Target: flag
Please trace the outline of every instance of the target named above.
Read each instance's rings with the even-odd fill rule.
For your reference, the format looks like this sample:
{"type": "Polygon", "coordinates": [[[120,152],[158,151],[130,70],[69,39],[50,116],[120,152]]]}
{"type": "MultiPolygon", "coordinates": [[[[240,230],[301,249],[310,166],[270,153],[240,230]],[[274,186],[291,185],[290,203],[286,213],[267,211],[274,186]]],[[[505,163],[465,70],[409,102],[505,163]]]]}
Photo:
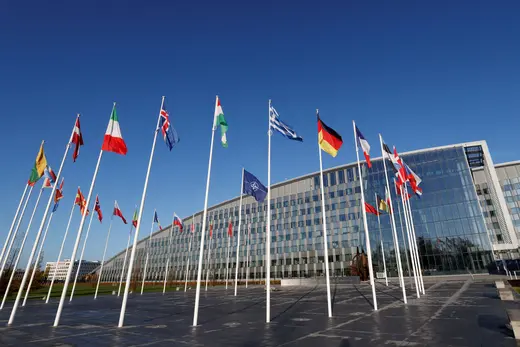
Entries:
{"type": "Polygon", "coordinates": [[[174,219],[173,224],[174,226],[178,226],[179,227],[181,232],[183,231],[183,225],[181,217],[180,219],[174,212],[174,219]]]}
{"type": "Polygon", "coordinates": [[[124,224],[127,224],[127,222],[122,213],[122,212],[119,207],[117,203],[117,201],[115,201],[114,209],[113,211],[113,215],[117,216],[121,218],[124,224]]]}
{"type": "Polygon", "coordinates": [[[391,214],[392,213],[391,206],[391,196],[389,191],[385,186],[385,202],[387,206],[388,210],[386,211],[391,214]]]}
{"type": "Polygon", "coordinates": [[[44,151],[44,143],[42,142],[38,153],[36,158],[34,167],[32,168],[30,177],[28,181],[28,185],[33,187],[35,183],[44,175],[44,171],[47,166],[47,162],[46,157],[44,151]]]}
{"type": "Polygon", "coordinates": [[[261,183],[259,179],[252,174],[245,170],[244,169],[244,174],[242,188],[243,194],[245,194],[253,196],[257,202],[263,202],[267,194],[267,188],[261,183]]]}
{"type": "Polygon", "coordinates": [[[365,211],[372,214],[377,215],[379,215],[379,213],[375,207],[366,202],[365,203],[365,211]]]}
{"type": "Polygon", "coordinates": [[[127,155],[127,147],[122,137],[119,123],[115,105],[114,105],[108,125],[106,131],[102,148],[103,151],[108,151],[123,155],[127,155]]]}
{"type": "Polygon", "coordinates": [[[64,179],[63,177],[60,185],[59,188],[55,190],[54,202],[53,211],[51,212],[56,212],[59,206],[59,202],[63,197],[63,191],[64,179]]]}
{"type": "Polygon", "coordinates": [[[338,151],[342,145],[343,141],[341,136],[333,129],[327,126],[320,118],[318,112],[317,114],[318,136],[318,140],[320,148],[327,153],[334,157],[336,156],[338,151]]]}
{"type": "Polygon", "coordinates": [[[397,173],[397,182],[400,186],[401,185],[405,183],[407,179],[406,170],[403,164],[403,162],[394,146],[393,150],[394,154],[393,159],[391,160],[394,165],[395,169],[397,173]]]}
{"type": "Polygon", "coordinates": [[[73,160],[73,162],[75,162],[79,154],[80,146],[84,145],[83,140],[83,138],[81,132],[79,116],[78,114],[75,125],[71,143],[75,144],[75,146],[74,151],[72,156],[73,160]]]}
{"type": "Polygon", "coordinates": [[[101,209],[99,200],[97,195],[96,194],[96,198],[94,210],[97,212],[99,221],[102,222],[103,216],[101,209]]]}
{"type": "Polygon", "coordinates": [[[138,219],[137,208],[136,209],[133,216],[132,225],[136,228],[138,223],[138,219]]]}
{"type": "Polygon", "coordinates": [[[270,118],[269,120],[270,124],[270,128],[278,131],[282,135],[289,139],[298,141],[302,142],[303,138],[298,135],[290,126],[285,123],[281,121],[277,112],[274,107],[270,106],[270,118]]]}
{"type": "Polygon", "coordinates": [[[192,220],[191,228],[191,232],[194,233],[195,230],[193,221],[192,220]]]}
{"type": "Polygon", "coordinates": [[[229,237],[233,236],[233,227],[231,218],[229,219],[228,232],[228,236],[231,236],[229,237]]]}
{"type": "Polygon", "coordinates": [[[212,238],[213,230],[213,221],[210,222],[209,230],[209,234],[210,238],[212,238]]]}
{"type": "Polygon", "coordinates": [[[363,151],[368,168],[371,168],[370,153],[369,155],[370,150],[370,146],[368,142],[360,131],[357,127],[355,127],[356,135],[357,139],[363,151]]]}
{"type": "Polygon", "coordinates": [[[392,156],[393,154],[388,145],[383,141],[383,158],[385,158],[391,160],[392,160],[392,156]]]}
{"type": "Polygon", "coordinates": [[[220,105],[220,100],[217,95],[217,97],[215,110],[214,117],[214,128],[215,128],[219,125],[220,125],[221,135],[221,142],[223,147],[226,148],[228,147],[227,136],[226,138],[226,133],[228,129],[228,125],[224,117],[224,115],[221,104],[220,105]]]}
{"type": "Polygon", "coordinates": [[[158,223],[157,224],[160,230],[162,230],[162,225],[161,227],[160,223],[158,219],[158,216],[155,210],[154,213],[154,223],[158,223]]]}
{"type": "Polygon", "coordinates": [[[422,190],[419,186],[419,185],[422,181],[422,179],[406,164],[403,160],[402,162],[406,172],[406,177],[413,191],[418,197],[422,197],[422,190]]]}
{"type": "Polygon", "coordinates": [[[169,118],[169,114],[166,110],[163,103],[163,106],[160,112],[160,121],[159,126],[161,130],[163,138],[166,144],[170,151],[171,151],[174,145],[179,142],[179,138],[176,131],[173,127],[171,123],[169,118]]]}
{"type": "Polygon", "coordinates": [[[384,211],[388,213],[389,211],[389,206],[386,201],[382,199],[378,194],[377,197],[377,204],[378,208],[380,211],[384,211]]]}
{"type": "Polygon", "coordinates": [[[44,170],[44,174],[45,180],[44,178],[43,188],[51,188],[53,187],[55,182],[56,182],[56,174],[55,174],[50,166],[46,166],[46,167],[44,170]]]}
{"type": "Polygon", "coordinates": [[[75,204],[79,206],[80,207],[80,211],[82,215],[87,215],[88,217],[89,211],[86,207],[86,201],[82,193],[81,192],[79,187],[78,186],[77,196],[76,194],[75,204]]]}

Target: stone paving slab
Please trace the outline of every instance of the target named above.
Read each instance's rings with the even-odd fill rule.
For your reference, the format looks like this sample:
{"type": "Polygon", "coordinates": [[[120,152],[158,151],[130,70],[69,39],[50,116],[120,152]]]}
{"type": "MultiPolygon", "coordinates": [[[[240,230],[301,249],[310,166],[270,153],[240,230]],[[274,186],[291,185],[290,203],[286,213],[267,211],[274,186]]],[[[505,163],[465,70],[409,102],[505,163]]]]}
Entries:
{"type": "Polygon", "coordinates": [[[388,287],[377,283],[378,311],[373,311],[370,285],[340,285],[332,288],[334,317],[327,318],[325,287],[282,289],[271,294],[271,323],[265,324],[265,290],[261,287],[239,288],[238,297],[233,296],[233,289],[211,288],[201,294],[199,318],[199,326],[192,328],[194,290],[176,292],[135,294],[129,297],[124,328],[117,328],[122,297],[103,296],[94,301],[92,297],[75,297],[71,303],[66,302],[59,327],[51,327],[57,308],[57,300],[48,303],[32,301],[19,310],[13,326],[5,326],[12,307],[8,304],[0,313],[0,346],[7,346],[240,346],[317,346],[321,347],[382,346],[518,346],[507,326],[508,317],[494,287],[487,282],[462,279],[427,283],[427,294],[419,299],[407,284],[408,304],[403,303],[401,290],[394,282],[388,287]]]}

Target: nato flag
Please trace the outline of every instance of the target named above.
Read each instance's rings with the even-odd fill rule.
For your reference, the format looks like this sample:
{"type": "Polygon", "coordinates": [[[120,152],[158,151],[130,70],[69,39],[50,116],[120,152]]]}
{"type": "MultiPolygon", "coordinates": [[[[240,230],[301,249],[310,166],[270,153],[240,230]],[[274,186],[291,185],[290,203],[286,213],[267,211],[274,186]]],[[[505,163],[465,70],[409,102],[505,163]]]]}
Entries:
{"type": "Polygon", "coordinates": [[[253,196],[257,202],[263,202],[267,194],[267,188],[252,174],[245,170],[244,170],[243,193],[249,195],[253,196]]]}

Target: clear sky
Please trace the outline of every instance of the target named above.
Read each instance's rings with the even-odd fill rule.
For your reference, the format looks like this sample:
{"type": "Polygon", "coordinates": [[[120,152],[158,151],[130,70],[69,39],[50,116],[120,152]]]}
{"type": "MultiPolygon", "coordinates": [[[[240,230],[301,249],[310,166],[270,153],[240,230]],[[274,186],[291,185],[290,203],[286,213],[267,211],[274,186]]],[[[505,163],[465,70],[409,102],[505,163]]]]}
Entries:
{"type": "MultiPolygon", "coordinates": [[[[46,140],[46,154],[51,165],[57,169],[77,113],[81,113],[85,144],[76,163],[69,156],[62,174],[66,179],[63,203],[54,218],[45,248],[45,260],[55,260],[77,186],[88,190],[113,102],[117,101],[121,130],[129,149],[127,157],[104,153],[96,186],[106,218],[102,225],[94,220],[85,259],[100,260],[114,199],[118,200],[125,216],[130,220],[135,204],[139,203],[162,94],[181,140],[171,153],[158,138],[140,237],[148,235],[154,207],[163,225],[169,224],[174,211],[183,218],[203,208],[208,156],[215,95],[219,94],[229,127],[227,150],[215,145],[209,205],[239,195],[241,166],[267,181],[267,149],[268,99],[272,99],[281,117],[305,139],[301,144],[277,136],[273,138],[272,183],[319,170],[314,109],[319,108],[323,121],[343,135],[344,145],[336,158],[324,156],[324,167],[349,163],[355,159],[351,122],[354,118],[378,156],[377,134],[381,131],[386,141],[404,151],[486,138],[496,163],[520,159],[517,148],[520,117],[520,3],[516,1],[370,1],[189,1],[3,2],[0,6],[0,144],[3,166],[3,189],[0,204],[0,242],[3,243],[41,141],[46,140]]],[[[125,247],[128,228],[118,221],[114,225],[108,252],[110,256],[125,247]]],[[[24,254],[30,250],[46,203],[40,203],[24,254]]],[[[69,258],[80,219],[76,212],[64,255],[69,258]]],[[[21,230],[25,230],[35,198],[32,199],[21,230]]]]}

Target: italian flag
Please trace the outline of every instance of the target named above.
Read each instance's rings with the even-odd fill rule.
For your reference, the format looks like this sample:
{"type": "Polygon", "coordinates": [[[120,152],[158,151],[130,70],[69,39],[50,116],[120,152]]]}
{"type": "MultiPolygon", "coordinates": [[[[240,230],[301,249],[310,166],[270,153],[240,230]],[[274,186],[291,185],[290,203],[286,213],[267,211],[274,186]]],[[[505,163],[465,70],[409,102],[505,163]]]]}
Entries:
{"type": "Polygon", "coordinates": [[[217,97],[215,111],[214,123],[214,127],[220,125],[221,135],[221,142],[223,147],[226,148],[228,147],[227,139],[226,134],[228,127],[228,125],[224,117],[224,115],[221,104],[220,105],[220,100],[217,95],[217,97]]]}
{"type": "Polygon", "coordinates": [[[127,224],[127,222],[122,213],[122,212],[119,207],[117,203],[117,201],[115,201],[114,212],[113,210],[113,215],[117,216],[121,218],[124,224],[127,224]]]}
{"type": "Polygon", "coordinates": [[[102,151],[108,151],[123,155],[127,155],[127,147],[122,137],[115,105],[114,106],[111,115],[109,123],[104,137],[104,141],[102,147],[102,151]]]}

